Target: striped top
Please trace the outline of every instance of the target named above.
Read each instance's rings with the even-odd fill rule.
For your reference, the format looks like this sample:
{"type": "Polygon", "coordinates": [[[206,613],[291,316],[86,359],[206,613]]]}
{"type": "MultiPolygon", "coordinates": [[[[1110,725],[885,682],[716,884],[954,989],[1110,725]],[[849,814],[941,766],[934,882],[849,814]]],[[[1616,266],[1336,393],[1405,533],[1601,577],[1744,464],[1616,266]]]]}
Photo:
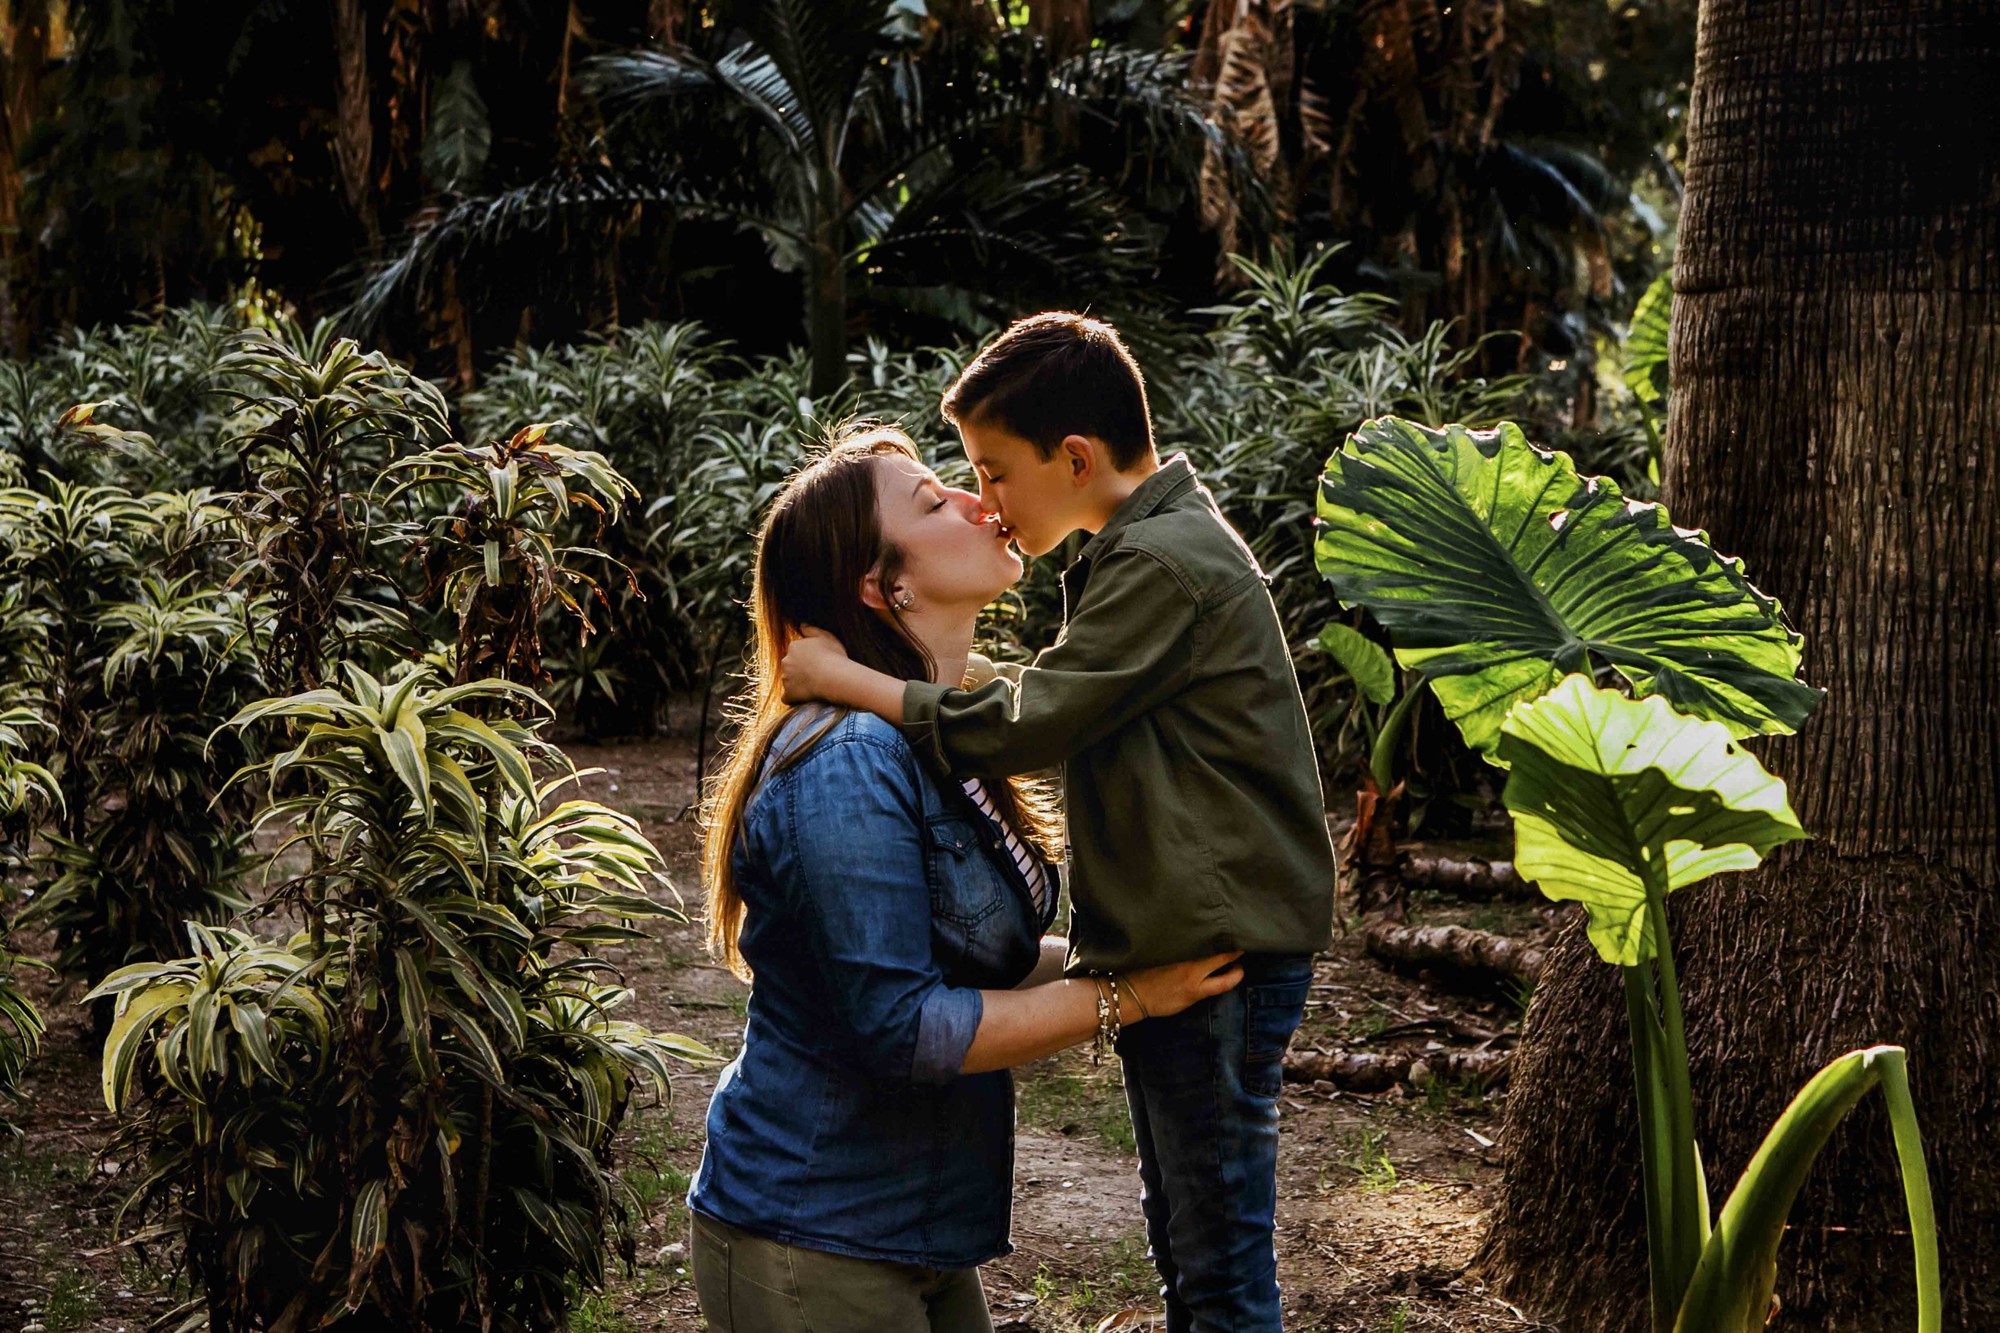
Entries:
{"type": "Polygon", "coordinates": [[[1005,847],[1029,888],[1038,917],[1046,917],[1049,905],[1050,885],[1046,867],[1039,857],[1025,844],[1005,818],[982,782],[974,778],[962,781],[963,789],[988,820],[1002,835],[1005,847]]]}

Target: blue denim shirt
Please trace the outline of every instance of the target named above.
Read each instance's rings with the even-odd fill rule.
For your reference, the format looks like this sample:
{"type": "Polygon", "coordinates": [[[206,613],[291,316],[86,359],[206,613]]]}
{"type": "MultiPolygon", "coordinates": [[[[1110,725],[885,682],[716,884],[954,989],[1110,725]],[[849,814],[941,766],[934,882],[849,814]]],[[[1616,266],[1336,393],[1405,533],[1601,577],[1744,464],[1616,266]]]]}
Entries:
{"type": "MultiPolygon", "coordinates": [[[[754,975],[742,1050],[721,1076],[709,1109],[706,1151],[688,1198],[691,1208],[736,1228],[802,1247],[939,1269],[971,1267],[1009,1251],[1014,1092],[1008,1072],[958,1073],[984,1010],[980,988],[1010,988],[1032,972],[1054,902],[1041,914],[991,825],[954,786],[943,786],[922,767],[897,728],[869,714],[841,716],[803,757],[767,776],[746,807],[732,865],[746,909],[739,945],[754,975]]],[[[773,743],[778,753],[815,725],[802,717],[773,743]]]]}

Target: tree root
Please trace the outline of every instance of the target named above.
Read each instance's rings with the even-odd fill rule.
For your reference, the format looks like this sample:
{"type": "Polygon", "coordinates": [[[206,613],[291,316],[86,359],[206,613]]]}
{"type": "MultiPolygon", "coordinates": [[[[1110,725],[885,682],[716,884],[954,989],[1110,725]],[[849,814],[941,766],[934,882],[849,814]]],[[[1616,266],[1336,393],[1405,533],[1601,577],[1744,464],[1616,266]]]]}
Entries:
{"type": "Polygon", "coordinates": [[[1533,886],[1520,879],[1512,861],[1441,854],[1410,848],[1402,856],[1400,871],[1405,885],[1412,890],[1426,890],[1460,898],[1484,901],[1495,899],[1531,901],[1539,897],[1533,886]]]}
{"type": "Polygon", "coordinates": [[[1543,945],[1485,931],[1453,925],[1407,926],[1384,920],[1371,923],[1364,932],[1364,945],[1371,955],[1399,965],[1450,969],[1463,974],[1532,985],[1540,976],[1546,952],[1543,945]]]}
{"type": "Polygon", "coordinates": [[[1488,1088],[1507,1082],[1512,1051],[1499,1049],[1389,1053],[1344,1051],[1328,1054],[1306,1051],[1289,1052],[1284,1059],[1284,1079],[1294,1082],[1330,1081],[1343,1090],[1360,1093],[1379,1093],[1405,1082],[1421,1088],[1436,1078],[1488,1088]]]}

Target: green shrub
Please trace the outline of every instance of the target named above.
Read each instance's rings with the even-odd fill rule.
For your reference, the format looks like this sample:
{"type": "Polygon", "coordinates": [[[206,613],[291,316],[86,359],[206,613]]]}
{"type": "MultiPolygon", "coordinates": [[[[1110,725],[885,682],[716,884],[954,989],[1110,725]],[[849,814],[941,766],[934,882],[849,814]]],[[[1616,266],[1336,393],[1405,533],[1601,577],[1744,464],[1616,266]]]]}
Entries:
{"type": "Polygon", "coordinates": [[[628,818],[586,801],[553,802],[569,773],[538,783],[530,763],[558,758],[504,708],[534,696],[497,680],[447,687],[421,671],[385,682],[349,666],[344,688],[316,690],[246,708],[235,725],[290,722],[297,745],[247,771],[275,793],[262,818],[291,827],[310,853],[310,870],[281,885],[274,901],[302,910],[308,925],[282,947],[240,932],[191,927],[192,956],[122,969],[93,993],[117,997],[117,1015],[104,1056],[106,1101],[128,1118],[120,1141],[144,1181],[130,1203],[174,1234],[216,1333],[258,1327],[545,1329],[560,1326],[573,1281],[599,1285],[607,1242],[631,1253],[609,1163],[609,1143],[641,1083],[666,1091],[669,1059],[706,1056],[687,1039],[651,1033],[612,1015],[630,993],[608,980],[593,946],[638,935],[625,921],[667,912],[646,893],[658,856],[628,818]]]}

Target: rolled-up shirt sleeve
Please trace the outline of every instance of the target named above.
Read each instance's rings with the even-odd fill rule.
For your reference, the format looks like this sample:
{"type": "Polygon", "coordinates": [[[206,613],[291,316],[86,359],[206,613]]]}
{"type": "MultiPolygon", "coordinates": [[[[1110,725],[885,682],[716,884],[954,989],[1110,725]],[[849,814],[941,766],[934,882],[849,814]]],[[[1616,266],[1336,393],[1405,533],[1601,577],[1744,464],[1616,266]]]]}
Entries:
{"type": "Polygon", "coordinates": [[[979,990],[948,987],[932,956],[930,897],[924,862],[924,816],[914,758],[891,739],[851,737],[823,742],[787,776],[792,787],[787,832],[808,940],[832,1003],[827,1019],[864,1069],[886,1081],[936,1085],[958,1076],[984,1012],[979,990]]]}

